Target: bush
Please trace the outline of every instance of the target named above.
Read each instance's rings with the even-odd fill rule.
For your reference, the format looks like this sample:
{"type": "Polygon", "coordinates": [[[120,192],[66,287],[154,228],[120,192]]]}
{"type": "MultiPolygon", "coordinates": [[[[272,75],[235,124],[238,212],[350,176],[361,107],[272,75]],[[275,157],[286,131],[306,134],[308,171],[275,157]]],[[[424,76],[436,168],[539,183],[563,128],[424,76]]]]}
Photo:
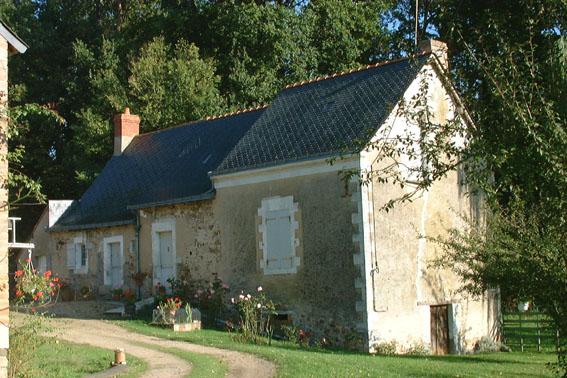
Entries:
{"type": "Polygon", "coordinates": [[[388,342],[383,341],[372,345],[372,349],[373,349],[375,353],[385,355],[393,355],[397,354],[399,349],[400,349],[398,344],[396,340],[392,340],[388,342]]]}
{"type": "Polygon", "coordinates": [[[238,339],[243,342],[251,342],[262,345],[265,341],[264,336],[267,337],[268,344],[271,344],[271,340],[273,333],[273,328],[270,323],[270,316],[276,313],[274,304],[271,300],[267,300],[261,286],[257,288],[258,293],[255,297],[248,293],[246,294],[242,291],[238,299],[232,298],[231,302],[236,308],[239,318],[239,328],[240,333],[238,339]]]}
{"type": "Polygon", "coordinates": [[[431,353],[431,349],[428,344],[425,343],[420,340],[421,341],[413,341],[409,348],[406,350],[406,354],[411,355],[430,355],[431,353]]]}
{"type": "Polygon", "coordinates": [[[10,347],[8,350],[8,378],[37,376],[29,361],[33,358],[37,349],[49,341],[49,338],[41,337],[42,334],[50,330],[48,322],[50,320],[43,314],[37,313],[34,308],[30,308],[28,315],[19,315],[17,321],[13,320],[14,315],[11,311],[10,318],[10,347]]]}
{"type": "Polygon", "coordinates": [[[496,341],[491,338],[487,336],[483,336],[475,345],[474,349],[476,353],[482,353],[505,352],[509,352],[510,348],[501,342],[500,341],[496,341]]]}
{"type": "Polygon", "coordinates": [[[222,277],[216,276],[213,281],[209,282],[208,285],[197,290],[193,297],[196,304],[201,312],[208,317],[209,321],[214,323],[219,316],[224,310],[224,298],[229,289],[229,286],[223,282],[222,277]]]}

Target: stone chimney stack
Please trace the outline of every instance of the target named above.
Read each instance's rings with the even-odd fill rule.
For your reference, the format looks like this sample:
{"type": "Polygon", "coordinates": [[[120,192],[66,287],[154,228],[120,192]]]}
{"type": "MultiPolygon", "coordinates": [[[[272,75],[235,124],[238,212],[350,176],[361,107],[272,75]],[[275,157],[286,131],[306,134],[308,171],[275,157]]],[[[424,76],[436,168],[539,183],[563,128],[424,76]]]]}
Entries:
{"type": "Polygon", "coordinates": [[[127,106],[124,111],[124,113],[115,115],[114,120],[114,156],[120,156],[135,136],[139,135],[139,130],[140,118],[136,115],[130,114],[130,110],[127,106]]]}
{"type": "Polygon", "coordinates": [[[449,70],[448,57],[448,48],[446,43],[438,40],[431,39],[429,40],[425,40],[420,42],[418,46],[418,53],[432,53],[438,58],[441,65],[444,70],[449,70]]]}

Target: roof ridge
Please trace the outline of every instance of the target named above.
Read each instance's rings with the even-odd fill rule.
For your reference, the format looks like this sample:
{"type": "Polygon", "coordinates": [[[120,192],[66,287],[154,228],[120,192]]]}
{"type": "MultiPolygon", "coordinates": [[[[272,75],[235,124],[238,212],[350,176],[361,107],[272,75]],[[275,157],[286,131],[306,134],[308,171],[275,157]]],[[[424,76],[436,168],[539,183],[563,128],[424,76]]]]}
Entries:
{"type": "Polygon", "coordinates": [[[268,107],[268,103],[263,105],[260,105],[256,107],[252,107],[231,112],[219,115],[211,116],[204,118],[192,121],[179,124],[165,128],[151,131],[137,135],[139,136],[151,134],[186,126],[205,121],[214,120],[229,117],[235,115],[246,113],[266,108],[268,107]]]}
{"type": "Polygon", "coordinates": [[[398,63],[398,62],[408,60],[412,58],[421,56],[426,55],[431,53],[431,51],[424,51],[424,52],[406,57],[399,58],[391,60],[387,60],[383,62],[379,62],[375,64],[370,64],[365,66],[361,66],[357,69],[353,69],[339,73],[335,73],[322,76],[312,79],[306,81],[298,82],[286,85],[283,89],[292,88],[308,84],[315,82],[329,79],[334,78],[338,76],[342,76],[356,72],[384,66],[389,64],[398,63]]]}

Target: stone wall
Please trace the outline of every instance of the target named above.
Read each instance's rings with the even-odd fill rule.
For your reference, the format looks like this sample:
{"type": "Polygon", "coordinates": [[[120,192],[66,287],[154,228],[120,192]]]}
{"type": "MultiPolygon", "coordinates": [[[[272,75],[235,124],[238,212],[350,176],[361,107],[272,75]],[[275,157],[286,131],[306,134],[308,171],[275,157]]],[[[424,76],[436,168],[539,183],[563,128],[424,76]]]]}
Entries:
{"type": "Polygon", "coordinates": [[[176,260],[177,276],[185,275],[189,279],[197,281],[209,280],[219,272],[219,266],[221,262],[220,231],[218,223],[213,214],[213,199],[195,202],[144,209],[139,212],[141,224],[140,236],[141,260],[141,270],[153,274],[154,270],[152,258],[152,240],[155,236],[152,231],[152,224],[162,222],[173,222],[175,231],[175,241],[174,245],[176,260]]]}
{"type": "Polygon", "coordinates": [[[8,239],[8,211],[7,202],[8,198],[7,185],[7,174],[8,170],[6,157],[7,149],[6,120],[3,114],[3,107],[7,104],[8,96],[8,42],[0,35],[0,157],[0,176],[2,179],[2,184],[0,187],[0,377],[6,376],[7,360],[7,352],[9,345],[9,334],[8,330],[9,318],[9,291],[8,268],[8,251],[7,247],[8,239]]]}
{"type": "MultiPolygon", "coordinates": [[[[106,227],[82,230],[49,232],[45,231],[49,223],[47,210],[37,224],[30,241],[37,246],[33,252],[34,260],[42,256],[50,256],[50,269],[61,278],[71,282],[74,288],[78,290],[83,286],[92,286],[94,295],[110,297],[110,286],[104,284],[104,248],[105,238],[122,237],[124,264],[124,288],[136,289],[132,275],[137,271],[136,240],[136,233],[133,225],[106,227]],[[75,238],[82,238],[85,242],[88,254],[88,272],[77,274],[74,269],[67,267],[67,245],[74,243],[75,238]]],[[[149,274],[142,287],[142,297],[150,296],[154,290],[152,255],[152,224],[166,220],[173,221],[176,236],[175,245],[177,276],[188,274],[190,279],[199,280],[208,280],[218,272],[221,257],[220,248],[220,231],[212,213],[212,200],[145,209],[140,212],[140,270],[149,274]]],[[[22,255],[21,260],[27,257],[22,255]]]]}
{"type": "Polygon", "coordinates": [[[294,312],[294,321],[301,327],[317,328],[319,319],[334,320],[345,326],[354,326],[360,321],[355,311],[355,296],[353,255],[355,251],[352,239],[355,230],[350,219],[356,207],[336,173],[332,172],[217,189],[214,207],[221,233],[222,261],[219,271],[230,284],[235,295],[241,290],[254,293],[257,286],[262,286],[266,295],[287,310],[294,312]],[[298,204],[298,211],[294,218],[300,224],[294,235],[299,241],[295,254],[301,259],[296,274],[265,275],[260,263],[262,258],[259,209],[263,199],[276,196],[293,196],[293,202],[298,204]]]}

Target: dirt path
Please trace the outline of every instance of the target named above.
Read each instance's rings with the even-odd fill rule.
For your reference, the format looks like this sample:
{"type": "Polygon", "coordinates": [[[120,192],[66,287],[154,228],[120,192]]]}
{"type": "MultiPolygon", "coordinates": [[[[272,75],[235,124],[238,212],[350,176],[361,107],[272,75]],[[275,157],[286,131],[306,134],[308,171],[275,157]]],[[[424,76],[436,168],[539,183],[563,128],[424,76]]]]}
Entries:
{"type": "Polygon", "coordinates": [[[129,332],[121,327],[102,320],[92,319],[94,313],[90,311],[91,319],[80,319],[81,312],[86,311],[83,304],[79,304],[80,310],[68,312],[76,307],[65,303],[66,311],[59,308],[49,312],[57,313],[56,327],[58,337],[76,343],[82,343],[113,350],[117,347],[123,347],[127,353],[144,360],[148,363],[148,370],[141,377],[160,377],[165,378],[182,377],[190,373],[191,365],[186,361],[172,354],[157,351],[148,347],[143,346],[137,343],[144,343],[162,347],[174,348],[194,353],[206,354],[219,358],[228,365],[228,377],[243,378],[271,377],[275,375],[275,366],[270,362],[248,354],[211,347],[203,346],[180,341],[173,341],[129,332]]]}

